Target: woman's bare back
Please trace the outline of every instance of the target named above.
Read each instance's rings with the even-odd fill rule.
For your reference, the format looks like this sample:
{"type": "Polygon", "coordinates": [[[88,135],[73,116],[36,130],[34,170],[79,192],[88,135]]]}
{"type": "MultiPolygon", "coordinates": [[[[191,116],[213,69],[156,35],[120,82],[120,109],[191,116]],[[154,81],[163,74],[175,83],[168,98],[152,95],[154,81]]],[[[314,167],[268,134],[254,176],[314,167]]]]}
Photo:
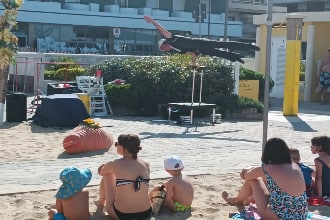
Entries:
{"type": "Polygon", "coordinates": [[[296,164],[292,163],[293,164],[272,165],[266,165],[265,169],[279,187],[284,191],[290,195],[295,196],[300,196],[305,190],[305,183],[301,172],[299,167],[296,164]]]}
{"type": "MultiPolygon", "coordinates": [[[[138,212],[144,211],[150,208],[151,204],[150,203],[148,194],[149,184],[144,182],[140,184],[140,190],[136,191],[135,192],[134,183],[118,186],[116,187],[117,195],[116,200],[115,205],[117,209],[123,212],[129,213],[138,212]]],[[[149,169],[149,164],[144,161],[139,159],[135,160],[122,158],[114,161],[113,172],[117,179],[130,180],[136,180],[136,178],[140,177],[146,180],[150,178],[149,169]]]]}

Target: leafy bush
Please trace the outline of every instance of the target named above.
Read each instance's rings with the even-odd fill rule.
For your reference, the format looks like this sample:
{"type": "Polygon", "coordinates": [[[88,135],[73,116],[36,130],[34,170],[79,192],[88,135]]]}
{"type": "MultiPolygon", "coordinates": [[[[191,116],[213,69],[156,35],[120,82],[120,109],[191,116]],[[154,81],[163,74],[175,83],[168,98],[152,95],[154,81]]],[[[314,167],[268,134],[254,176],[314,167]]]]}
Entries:
{"type": "MultiPolygon", "coordinates": [[[[91,72],[98,70],[102,70],[104,83],[110,82],[116,79],[123,79],[130,85],[129,89],[123,90],[121,95],[124,96],[124,92],[129,97],[127,102],[134,103],[137,109],[143,109],[147,106],[153,108],[158,104],[163,104],[173,102],[191,102],[193,73],[193,69],[191,66],[191,58],[187,55],[177,54],[172,56],[135,58],[122,59],[116,58],[93,66],[88,70],[91,72]]],[[[210,96],[228,94],[232,93],[234,84],[231,66],[226,66],[218,60],[214,60],[210,57],[201,57],[198,63],[206,67],[203,74],[202,103],[210,96]]],[[[199,103],[200,79],[201,81],[200,72],[195,73],[195,86],[194,101],[199,103]]],[[[112,91],[117,88],[108,84],[106,90],[109,100],[116,93],[112,91]]],[[[126,98],[121,99],[126,101],[126,98]]]]}
{"type": "Polygon", "coordinates": [[[44,72],[44,78],[47,80],[60,80],[65,81],[72,80],[76,80],[76,76],[83,75],[87,74],[86,73],[86,69],[83,68],[78,64],[76,62],[73,58],[63,56],[51,61],[54,64],[49,64],[46,68],[44,72]]]}
{"type": "Polygon", "coordinates": [[[109,60],[104,61],[104,62],[93,65],[89,68],[89,71],[90,75],[94,74],[99,69],[102,73],[103,78],[104,82],[108,82],[112,81],[116,79],[122,79],[128,81],[131,79],[130,75],[135,66],[132,66],[137,58],[132,57],[128,58],[116,58],[109,60]]]}
{"type": "Polygon", "coordinates": [[[224,117],[226,114],[227,113],[233,113],[237,105],[239,96],[234,94],[225,94],[227,95],[213,96],[209,97],[207,101],[207,102],[216,104],[217,106],[217,111],[223,115],[224,117]]]}
{"type": "Polygon", "coordinates": [[[248,108],[256,108],[258,113],[262,113],[263,111],[264,106],[261,102],[254,99],[239,96],[235,94],[231,94],[229,95],[225,95],[209,97],[208,101],[211,103],[217,104],[218,108],[218,111],[224,116],[228,114],[226,113],[232,114],[235,110],[239,109],[248,108]]]}
{"type": "MultiPolygon", "coordinates": [[[[258,99],[259,101],[263,101],[264,99],[264,95],[265,79],[265,75],[261,73],[241,67],[240,69],[240,73],[239,78],[242,80],[259,80],[259,95],[258,99]]],[[[274,86],[274,82],[270,76],[269,83],[269,93],[271,92],[274,86]]]]}
{"type": "MultiPolygon", "coordinates": [[[[156,57],[132,58],[125,59],[119,58],[115,58],[93,66],[89,70],[91,74],[97,70],[101,70],[103,74],[103,78],[105,85],[105,89],[111,104],[123,106],[133,109],[140,115],[146,115],[154,113],[157,104],[166,104],[172,102],[191,102],[193,73],[193,69],[191,66],[191,58],[187,55],[176,54],[172,56],[156,57]],[[124,79],[128,84],[106,84],[117,79],[124,79]]],[[[214,103],[218,105],[218,111],[224,115],[227,113],[233,113],[236,109],[249,108],[257,108],[258,112],[262,112],[264,106],[261,102],[248,98],[238,96],[233,94],[234,84],[232,71],[232,67],[226,65],[219,60],[207,56],[198,58],[199,64],[206,67],[203,72],[202,102],[210,103],[214,103]]],[[[263,91],[264,79],[263,75],[247,69],[242,69],[240,79],[255,79],[260,80],[260,91],[263,91]]],[[[199,97],[201,74],[199,69],[195,74],[195,85],[194,102],[199,102],[199,97]]],[[[204,113],[196,111],[194,115],[206,115],[206,109],[204,113]]],[[[274,84],[273,81],[270,81],[270,91],[274,84]]],[[[167,110],[163,108],[164,114],[166,118],[167,110]]]]}
{"type": "Polygon", "coordinates": [[[301,62],[300,64],[300,68],[299,81],[305,81],[305,75],[306,67],[306,63],[305,62],[301,62]]]}
{"type": "Polygon", "coordinates": [[[237,108],[241,109],[246,108],[256,108],[258,113],[264,112],[263,111],[263,107],[264,107],[262,103],[261,102],[251,98],[243,97],[240,96],[238,97],[237,108]]]}
{"type": "Polygon", "coordinates": [[[106,84],[108,85],[104,85],[105,92],[108,94],[108,98],[111,104],[112,105],[116,106],[116,105],[128,107],[135,107],[136,105],[136,95],[133,93],[131,84],[106,84]]]}
{"type": "Polygon", "coordinates": [[[83,68],[79,67],[75,67],[73,68],[62,68],[55,70],[46,70],[44,71],[44,75],[45,79],[54,80],[61,80],[63,81],[76,80],[76,76],[84,75],[86,72],[87,71],[83,68]]]}

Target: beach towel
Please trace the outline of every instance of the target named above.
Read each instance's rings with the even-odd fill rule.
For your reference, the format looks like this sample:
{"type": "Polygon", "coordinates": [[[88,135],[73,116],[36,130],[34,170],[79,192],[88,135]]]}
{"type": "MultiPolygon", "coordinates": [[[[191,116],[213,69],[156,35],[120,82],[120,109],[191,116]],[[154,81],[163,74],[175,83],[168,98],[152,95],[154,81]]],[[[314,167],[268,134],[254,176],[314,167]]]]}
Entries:
{"type": "Polygon", "coordinates": [[[306,220],[330,220],[330,217],[324,216],[310,212],[309,212],[306,220]]]}
{"type": "MultiPolygon", "coordinates": [[[[251,204],[251,205],[245,207],[240,213],[232,214],[229,216],[233,219],[240,220],[262,220],[262,219],[256,212],[256,208],[255,204],[251,204]]],[[[330,217],[324,216],[310,212],[309,212],[306,220],[330,220],[330,217]]]]}
{"type": "Polygon", "coordinates": [[[242,211],[241,209],[240,213],[237,213],[231,216],[232,219],[241,220],[261,220],[261,218],[256,212],[256,208],[255,204],[250,204],[252,205],[246,206],[242,211]]]}

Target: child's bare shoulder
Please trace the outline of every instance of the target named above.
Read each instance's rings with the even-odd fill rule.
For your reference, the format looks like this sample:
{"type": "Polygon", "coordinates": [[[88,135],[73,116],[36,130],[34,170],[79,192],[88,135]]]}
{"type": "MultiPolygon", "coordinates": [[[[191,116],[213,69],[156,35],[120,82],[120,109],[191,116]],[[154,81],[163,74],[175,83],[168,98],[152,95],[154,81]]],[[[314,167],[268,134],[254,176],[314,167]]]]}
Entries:
{"type": "Polygon", "coordinates": [[[178,183],[178,179],[174,177],[172,177],[166,181],[164,185],[167,187],[167,188],[172,186],[178,183]]]}

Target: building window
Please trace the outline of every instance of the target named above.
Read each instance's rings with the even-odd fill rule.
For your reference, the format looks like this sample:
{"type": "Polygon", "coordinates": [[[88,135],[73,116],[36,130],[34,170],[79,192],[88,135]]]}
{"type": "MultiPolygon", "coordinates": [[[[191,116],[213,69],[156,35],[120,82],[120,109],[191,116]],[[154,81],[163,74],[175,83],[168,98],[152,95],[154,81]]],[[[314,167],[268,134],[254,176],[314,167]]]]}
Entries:
{"type": "Polygon", "coordinates": [[[145,8],[146,6],[146,0],[125,0],[128,1],[128,8],[145,8]]]}
{"type": "Polygon", "coordinates": [[[156,41],[157,43],[157,31],[153,30],[130,29],[126,28],[121,28],[121,32],[120,36],[116,37],[114,40],[114,53],[117,54],[122,54],[143,55],[155,55],[157,52],[156,41]]]}
{"type": "Polygon", "coordinates": [[[196,10],[197,9],[198,9],[199,4],[200,0],[185,0],[185,2],[184,11],[188,12],[192,12],[196,10]]]}
{"type": "Polygon", "coordinates": [[[159,8],[160,10],[171,11],[173,10],[173,0],[159,0],[159,8]]]}
{"type": "Polygon", "coordinates": [[[298,10],[298,5],[296,4],[290,4],[288,5],[287,6],[287,12],[297,12],[298,10]]]}
{"type": "Polygon", "coordinates": [[[225,13],[225,1],[213,0],[211,0],[211,13],[214,14],[218,14],[225,13]]]}
{"type": "Polygon", "coordinates": [[[325,3],[323,2],[308,2],[307,5],[307,12],[313,12],[320,11],[324,11],[325,5],[325,3]]]}

